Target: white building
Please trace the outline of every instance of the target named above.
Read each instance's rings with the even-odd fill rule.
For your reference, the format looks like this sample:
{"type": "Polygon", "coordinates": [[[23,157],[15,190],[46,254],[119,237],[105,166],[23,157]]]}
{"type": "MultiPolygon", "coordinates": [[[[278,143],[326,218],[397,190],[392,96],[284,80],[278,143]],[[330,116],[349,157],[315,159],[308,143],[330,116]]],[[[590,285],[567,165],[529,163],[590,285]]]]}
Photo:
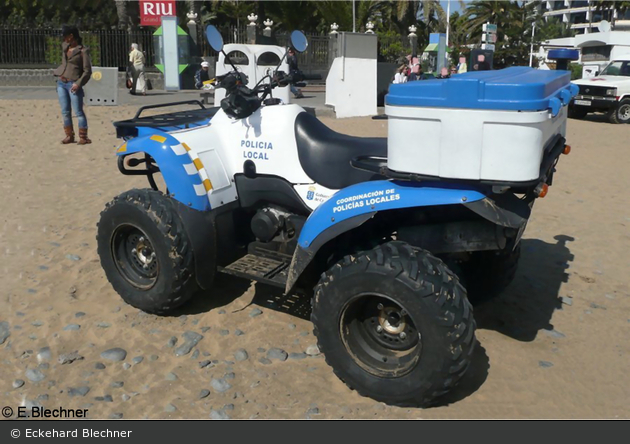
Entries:
{"type": "MultiPolygon", "coordinates": [[[[608,12],[609,11],[597,11],[597,5],[599,0],[547,0],[543,1],[538,1],[540,10],[545,18],[555,17],[567,24],[578,34],[582,34],[592,32],[597,32],[599,23],[603,20],[613,21],[608,12]]],[[[615,9],[614,14],[615,25],[614,29],[619,31],[626,30],[630,31],[630,9],[622,14],[615,9]]]]}

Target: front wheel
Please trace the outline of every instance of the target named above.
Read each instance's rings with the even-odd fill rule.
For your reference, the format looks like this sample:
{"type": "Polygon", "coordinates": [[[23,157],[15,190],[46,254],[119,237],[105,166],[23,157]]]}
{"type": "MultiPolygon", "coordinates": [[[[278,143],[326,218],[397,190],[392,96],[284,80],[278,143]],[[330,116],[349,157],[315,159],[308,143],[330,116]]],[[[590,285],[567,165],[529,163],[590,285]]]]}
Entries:
{"type": "Polygon", "coordinates": [[[610,122],[615,124],[624,123],[630,123],[630,99],[621,100],[616,108],[610,111],[609,118],[610,122]]]}
{"type": "Polygon", "coordinates": [[[474,336],[475,324],[465,290],[444,263],[423,250],[416,250],[404,242],[388,242],[362,254],[346,256],[323,275],[315,289],[312,317],[319,346],[336,375],[364,396],[395,405],[427,406],[454,387],[469,365],[475,341],[474,336]]]}
{"type": "Polygon", "coordinates": [[[125,302],[146,312],[160,314],[164,314],[178,307],[191,298],[198,287],[193,275],[193,252],[187,234],[170,198],[157,191],[149,190],[132,190],[122,194],[109,203],[101,214],[97,236],[98,252],[102,266],[109,281],[125,302]]]}

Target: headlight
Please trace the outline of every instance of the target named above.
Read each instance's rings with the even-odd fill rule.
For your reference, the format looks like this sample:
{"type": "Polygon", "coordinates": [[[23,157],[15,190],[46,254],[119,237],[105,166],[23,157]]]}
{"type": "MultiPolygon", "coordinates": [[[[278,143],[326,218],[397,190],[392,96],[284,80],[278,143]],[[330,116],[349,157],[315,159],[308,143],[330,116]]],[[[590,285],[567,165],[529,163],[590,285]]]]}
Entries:
{"type": "Polygon", "coordinates": [[[607,89],[606,91],[606,95],[609,96],[616,96],[617,89],[615,88],[613,89],[607,89]]]}

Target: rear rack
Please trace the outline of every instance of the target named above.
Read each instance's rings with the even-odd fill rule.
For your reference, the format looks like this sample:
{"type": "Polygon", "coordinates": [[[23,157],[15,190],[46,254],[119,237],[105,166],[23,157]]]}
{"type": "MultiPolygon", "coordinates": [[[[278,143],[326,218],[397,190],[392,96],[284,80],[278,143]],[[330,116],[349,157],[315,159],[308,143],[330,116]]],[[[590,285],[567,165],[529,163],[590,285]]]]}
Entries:
{"type": "Polygon", "coordinates": [[[370,156],[360,156],[351,160],[351,165],[355,168],[375,173],[392,179],[406,181],[424,181],[458,183],[468,185],[490,185],[495,193],[503,193],[509,190],[516,192],[527,192],[532,191],[544,183],[551,185],[553,175],[559,156],[563,153],[566,140],[560,135],[556,135],[548,144],[541,164],[539,177],[533,180],[524,182],[516,182],[460,179],[444,178],[413,173],[400,172],[392,170],[387,167],[387,158],[370,156]]]}
{"type": "Polygon", "coordinates": [[[215,107],[207,108],[198,100],[191,100],[153,105],[149,105],[141,107],[132,119],[114,122],[118,138],[129,138],[138,136],[138,127],[162,128],[172,128],[183,129],[188,128],[193,124],[199,124],[212,118],[221,107],[215,107]],[[141,117],[141,115],[145,110],[180,106],[182,105],[198,105],[201,109],[194,109],[141,117]]]}

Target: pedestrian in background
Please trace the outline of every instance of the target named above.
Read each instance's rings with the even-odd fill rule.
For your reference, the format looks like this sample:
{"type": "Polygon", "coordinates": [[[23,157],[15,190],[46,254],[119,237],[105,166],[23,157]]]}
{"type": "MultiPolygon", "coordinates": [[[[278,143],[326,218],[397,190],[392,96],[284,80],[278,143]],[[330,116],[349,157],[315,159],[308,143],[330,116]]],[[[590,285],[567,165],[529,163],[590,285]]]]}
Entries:
{"type": "Polygon", "coordinates": [[[394,84],[398,84],[407,82],[407,75],[406,77],[407,66],[406,64],[402,64],[398,69],[396,73],[395,74],[393,81],[394,84]]]}
{"type": "Polygon", "coordinates": [[[465,56],[461,55],[460,54],[459,61],[459,62],[457,66],[457,73],[459,73],[459,74],[467,72],[467,65],[465,56]]]}
{"type": "Polygon", "coordinates": [[[83,88],[90,78],[92,71],[91,61],[88,48],[82,45],[82,41],[78,29],[73,26],[62,26],[62,64],[53,71],[57,78],[57,91],[63,119],[64,129],[66,137],[62,140],[63,144],[75,143],[72,115],[72,110],[78,119],[79,133],[79,145],[92,143],[88,136],[88,124],[83,109],[84,92],[83,88]]]}
{"type": "Polygon", "coordinates": [[[203,61],[201,64],[201,68],[196,72],[194,77],[195,81],[195,88],[199,89],[203,88],[205,82],[210,80],[209,75],[209,62],[203,61]]]}
{"type": "Polygon", "coordinates": [[[136,43],[132,43],[129,55],[129,61],[131,64],[133,79],[132,87],[130,93],[135,95],[138,94],[146,95],[146,86],[144,66],[145,64],[145,56],[139,49],[139,45],[136,43]]]}

